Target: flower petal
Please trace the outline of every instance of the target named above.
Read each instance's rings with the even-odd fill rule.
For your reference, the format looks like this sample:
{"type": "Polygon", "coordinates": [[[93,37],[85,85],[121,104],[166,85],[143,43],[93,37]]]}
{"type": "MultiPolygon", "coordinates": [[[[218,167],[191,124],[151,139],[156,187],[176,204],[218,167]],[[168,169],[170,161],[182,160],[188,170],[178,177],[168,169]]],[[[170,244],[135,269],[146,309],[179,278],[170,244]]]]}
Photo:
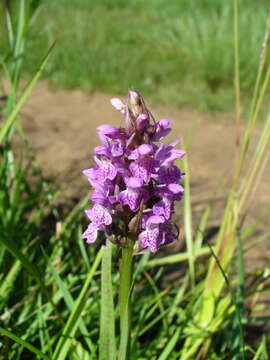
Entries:
{"type": "Polygon", "coordinates": [[[140,246],[142,248],[149,248],[150,251],[154,253],[158,251],[159,243],[158,238],[159,240],[159,228],[157,227],[155,228],[150,230],[148,229],[139,234],[140,246]]]}
{"type": "Polygon", "coordinates": [[[86,210],[85,212],[88,217],[92,222],[94,224],[98,227],[98,226],[103,225],[110,225],[112,222],[112,217],[109,211],[103,206],[99,204],[95,204],[93,208],[89,210],[86,210]]]}
{"type": "Polygon", "coordinates": [[[172,201],[166,198],[164,198],[164,199],[160,201],[153,206],[153,213],[156,215],[162,216],[167,220],[169,220],[171,218],[172,212],[172,201]]]}
{"type": "Polygon", "coordinates": [[[183,193],[184,191],[184,190],[183,186],[179,184],[173,183],[174,184],[169,184],[168,187],[169,191],[174,194],[176,194],[183,193]]]}
{"type": "Polygon", "coordinates": [[[82,235],[82,239],[86,239],[87,244],[88,243],[92,243],[96,241],[98,232],[98,228],[92,223],[90,223],[85,231],[82,235]]]}
{"type": "Polygon", "coordinates": [[[143,144],[138,147],[138,151],[141,156],[144,156],[149,155],[153,153],[153,146],[148,144],[143,144]]]}
{"type": "Polygon", "coordinates": [[[141,192],[134,189],[128,189],[123,191],[122,191],[119,196],[119,199],[123,206],[124,205],[128,205],[132,211],[137,211],[139,207],[142,196],[141,192]]]}
{"type": "Polygon", "coordinates": [[[150,158],[143,158],[133,162],[130,165],[130,170],[133,176],[142,180],[146,183],[147,183],[151,180],[150,179],[153,171],[154,172],[155,171],[154,164],[154,160],[150,158]]]}
{"type": "Polygon", "coordinates": [[[122,111],[124,110],[125,106],[121,100],[117,98],[112,98],[110,101],[113,107],[115,107],[117,110],[122,111]]]}
{"type": "Polygon", "coordinates": [[[133,189],[141,188],[143,185],[143,181],[139,178],[133,177],[129,177],[131,178],[125,178],[125,182],[127,187],[133,189]]]}

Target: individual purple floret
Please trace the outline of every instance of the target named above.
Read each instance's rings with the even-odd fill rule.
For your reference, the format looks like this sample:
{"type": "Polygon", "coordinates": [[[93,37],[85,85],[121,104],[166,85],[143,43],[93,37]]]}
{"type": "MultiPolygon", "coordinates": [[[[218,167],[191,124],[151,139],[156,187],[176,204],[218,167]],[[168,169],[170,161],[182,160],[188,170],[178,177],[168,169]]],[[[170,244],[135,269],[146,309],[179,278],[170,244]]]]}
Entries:
{"type": "Polygon", "coordinates": [[[124,115],[124,126],[119,128],[108,125],[100,125],[97,129],[102,145],[95,147],[95,166],[83,171],[94,190],[91,199],[94,204],[92,209],[86,211],[87,217],[92,221],[82,236],[88,244],[94,242],[97,238],[99,230],[110,236],[114,235],[114,240],[123,246],[127,237],[137,240],[137,249],[155,252],[163,245],[170,243],[177,238],[176,227],[172,219],[175,201],[181,200],[184,190],[180,182],[184,175],[174,163],[178,159],[185,155],[185,151],[175,149],[178,140],[168,145],[159,142],[171,131],[171,120],[165,119],[156,122],[146,106],[143,99],[137,91],[129,91],[126,104],[115,98],[111,100],[112,105],[124,115]]]}

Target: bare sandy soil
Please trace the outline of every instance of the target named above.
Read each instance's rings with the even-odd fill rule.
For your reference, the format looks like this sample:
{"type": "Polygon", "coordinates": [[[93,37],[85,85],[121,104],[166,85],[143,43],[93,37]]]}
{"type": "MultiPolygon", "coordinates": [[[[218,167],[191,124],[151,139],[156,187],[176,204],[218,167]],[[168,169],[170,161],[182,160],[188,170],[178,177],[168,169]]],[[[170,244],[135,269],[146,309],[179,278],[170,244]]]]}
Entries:
{"type": "MultiPolygon", "coordinates": [[[[111,94],[99,94],[90,95],[77,91],[67,92],[63,90],[52,90],[46,83],[42,82],[37,85],[22,112],[22,122],[30,144],[36,152],[38,161],[41,165],[46,176],[65,188],[62,198],[65,202],[75,202],[84,197],[89,190],[88,183],[80,171],[91,166],[92,148],[99,143],[95,128],[101,124],[108,124],[119,125],[122,117],[110,104],[111,94]]],[[[153,112],[157,119],[164,117],[174,119],[171,139],[178,137],[186,139],[191,129],[193,134],[188,152],[192,190],[191,194],[195,221],[196,223],[204,208],[210,203],[212,208],[209,225],[212,228],[220,224],[220,217],[224,208],[224,201],[231,177],[234,152],[234,135],[233,114],[203,114],[191,109],[181,110],[163,106],[152,106],[153,112]]],[[[268,163],[256,200],[252,204],[249,222],[261,213],[270,205],[269,183],[270,167],[268,163]]],[[[270,254],[268,239],[247,254],[247,263],[248,269],[253,270],[268,263],[270,254]]],[[[260,223],[258,233],[269,231],[269,218],[260,223]]]]}

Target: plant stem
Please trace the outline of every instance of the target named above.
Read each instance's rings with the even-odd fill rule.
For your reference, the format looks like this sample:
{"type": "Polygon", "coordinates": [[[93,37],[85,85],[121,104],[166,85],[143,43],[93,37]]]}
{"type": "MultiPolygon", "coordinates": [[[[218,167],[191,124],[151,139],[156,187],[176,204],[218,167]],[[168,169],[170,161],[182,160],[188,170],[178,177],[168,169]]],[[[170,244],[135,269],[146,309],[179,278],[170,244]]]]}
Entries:
{"type": "Polygon", "coordinates": [[[131,318],[131,295],[132,289],[133,267],[133,248],[134,244],[133,239],[127,238],[126,244],[122,249],[122,257],[120,265],[120,327],[121,335],[120,346],[122,349],[120,357],[121,360],[127,360],[129,357],[130,338],[131,318]]]}

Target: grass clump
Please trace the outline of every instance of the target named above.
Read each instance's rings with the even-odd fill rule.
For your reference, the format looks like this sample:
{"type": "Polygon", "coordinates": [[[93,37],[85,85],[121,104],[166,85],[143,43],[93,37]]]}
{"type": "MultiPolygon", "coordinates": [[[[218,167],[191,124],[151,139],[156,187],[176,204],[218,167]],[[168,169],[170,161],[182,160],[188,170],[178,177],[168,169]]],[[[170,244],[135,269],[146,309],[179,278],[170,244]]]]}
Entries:
{"type": "MultiPolygon", "coordinates": [[[[45,52],[52,40],[56,38],[57,44],[45,76],[56,85],[68,88],[81,88],[87,91],[104,91],[112,93],[124,93],[128,87],[138,88],[147,95],[152,95],[156,100],[181,106],[188,105],[204,108],[220,109],[232,103],[234,64],[232,27],[233,23],[232,1],[225,2],[210,0],[205,1],[173,0],[169,2],[164,0],[136,1],[113,1],[104,0],[87,2],[82,0],[64,1],[43,0],[40,10],[36,17],[30,32],[31,41],[26,53],[26,70],[33,75],[40,54],[45,52]]],[[[266,10],[269,5],[266,0],[261,0],[256,6],[252,0],[240,1],[241,9],[239,23],[241,78],[242,88],[247,95],[251,94],[258,62],[259,50],[266,24],[266,10]]]]}

